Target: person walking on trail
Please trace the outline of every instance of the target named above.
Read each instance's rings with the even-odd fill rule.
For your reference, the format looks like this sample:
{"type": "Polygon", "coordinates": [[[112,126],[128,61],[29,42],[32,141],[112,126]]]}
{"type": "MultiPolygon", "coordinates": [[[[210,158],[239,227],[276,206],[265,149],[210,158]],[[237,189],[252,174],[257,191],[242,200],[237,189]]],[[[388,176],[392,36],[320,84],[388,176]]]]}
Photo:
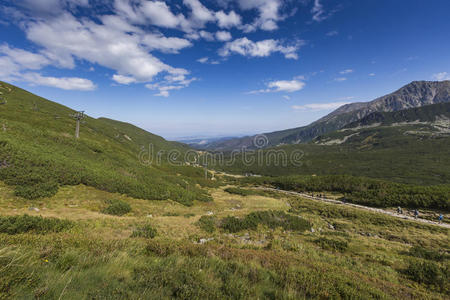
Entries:
{"type": "Polygon", "coordinates": [[[397,209],[397,214],[403,214],[403,213],[402,209],[399,205],[397,209]]]}
{"type": "Polygon", "coordinates": [[[417,209],[415,209],[414,212],[414,218],[417,219],[419,214],[419,213],[417,209]]]}
{"type": "Polygon", "coordinates": [[[440,214],[438,220],[440,225],[441,223],[442,225],[443,219],[443,214],[440,214]]]}

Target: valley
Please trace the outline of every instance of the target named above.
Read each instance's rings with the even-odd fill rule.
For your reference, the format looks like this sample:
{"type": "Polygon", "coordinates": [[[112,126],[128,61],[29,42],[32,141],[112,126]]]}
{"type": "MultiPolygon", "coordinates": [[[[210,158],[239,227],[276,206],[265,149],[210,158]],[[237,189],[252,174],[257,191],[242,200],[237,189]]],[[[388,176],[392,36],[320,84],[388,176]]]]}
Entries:
{"type": "MultiPolygon", "coordinates": [[[[448,102],[393,112],[372,113],[339,129],[316,137],[311,142],[258,149],[255,158],[274,159],[274,151],[285,151],[287,161],[273,160],[273,164],[245,163],[245,153],[238,153],[231,165],[219,164],[215,151],[199,151],[181,143],[171,142],[132,125],[110,119],[86,117],[81,124],[79,139],[74,138],[74,111],[6,83],[1,84],[7,104],[0,107],[0,162],[0,298],[78,299],[82,298],[217,299],[262,299],[356,298],[396,299],[400,298],[445,299],[449,296],[449,177],[448,102]],[[289,160],[293,153],[301,153],[298,165],[289,160]],[[416,208],[420,213],[416,221],[413,213],[416,208]],[[396,213],[397,206],[401,206],[404,214],[396,213]]],[[[223,152],[224,158],[230,158],[231,152],[223,152]]]]}

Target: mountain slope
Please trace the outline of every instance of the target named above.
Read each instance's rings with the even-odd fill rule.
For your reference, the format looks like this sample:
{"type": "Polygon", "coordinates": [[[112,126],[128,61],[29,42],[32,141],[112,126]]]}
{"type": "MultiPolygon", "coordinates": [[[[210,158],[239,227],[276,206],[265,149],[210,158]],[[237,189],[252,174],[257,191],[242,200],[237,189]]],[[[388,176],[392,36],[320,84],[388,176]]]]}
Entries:
{"type": "Polygon", "coordinates": [[[199,188],[195,188],[195,183],[202,183],[203,170],[192,167],[174,165],[167,161],[167,153],[172,150],[182,153],[188,150],[187,146],[174,142],[169,142],[160,137],[147,132],[130,124],[103,118],[97,119],[86,116],[81,125],[79,140],[74,138],[75,120],[71,115],[75,112],[66,107],[42,98],[14,86],[0,82],[0,90],[7,103],[0,106],[0,179],[16,187],[16,194],[26,198],[36,198],[55,194],[60,185],[69,185],[84,184],[103,190],[122,193],[134,197],[148,199],[171,199],[190,205],[194,199],[207,199],[206,194],[199,188]],[[142,159],[149,163],[153,157],[152,165],[143,164],[142,159]],[[162,153],[158,164],[157,152],[162,153]],[[194,187],[187,188],[191,183],[194,187]]]}
{"type": "MultiPolygon", "coordinates": [[[[322,135],[307,143],[280,146],[273,148],[264,149],[253,163],[244,163],[244,158],[240,157],[235,158],[236,163],[232,166],[222,165],[216,168],[227,172],[244,173],[249,173],[272,176],[297,174],[302,175],[348,175],[369,177],[405,183],[433,185],[450,183],[450,103],[440,103],[421,107],[392,112],[374,112],[359,120],[349,124],[344,128],[322,135]],[[296,152],[299,160],[293,163],[296,152]]],[[[248,156],[245,161],[251,161],[248,156]]]]}
{"type": "MultiPolygon", "coordinates": [[[[269,142],[267,146],[276,146],[282,144],[290,144],[307,142],[320,135],[337,130],[374,112],[387,112],[396,111],[433,104],[446,102],[450,102],[450,81],[433,82],[427,81],[414,81],[407,85],[392,93],[369,102],[364,102],[348,104],[340,107],[326,116],[306,126],[276,132],[266,133],[269,142]]],[[[248,148],[254,148],[253,141],[254,137],[243,137],[245,138],[235,139],[207,145],[204,149],[217,150],[230,150],[240,148],[244,146],[248,148]]]]}

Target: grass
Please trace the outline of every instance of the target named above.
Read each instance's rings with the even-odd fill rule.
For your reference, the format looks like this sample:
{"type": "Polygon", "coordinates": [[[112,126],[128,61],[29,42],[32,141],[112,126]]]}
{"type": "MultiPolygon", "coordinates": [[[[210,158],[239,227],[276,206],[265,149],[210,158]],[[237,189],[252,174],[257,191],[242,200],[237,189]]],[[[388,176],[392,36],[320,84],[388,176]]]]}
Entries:
{"type": "Polygon", "coordinates": [[[30,200],[50,197],[56,194],[61,187],[82,184],[110,192],[115,192],[137,198],[152,200],[173,200],[190,207],[195,200],[207,202],[211,200],[204,187],[221,185],[219,181],[206,181],[202,169],[181,164],[181,160],[188,147],[182,144],[168,141],[127,123],[102,118],[96,119],[87,116],[81,126],[80,139],[74,139],[75,120],[70,116],[75,112],[66,107],[39,97],[14,86],[0,82],[0,90],[4,91],[8,102],[0,107],[0,122],[4,128],[0,140],[0,160],[2,164],[0,171],[0,180],[13,187],[15,196],[30,200]],[[167,159],[176,157],[168,153],[175,153],[178,158],[171,164],[167,159]]]}
{"type": "Polygon", "coordinates": [[[69,221],[74,225],[70,231],[49,231],[37,235],[31,231],[13,235],[0,232],[0,298],[23,298],[36,297],[47,299],[63,297],[68,299],[91,298],[234,298],[397,298],[404,297],[445,299],[448,295],[448,287],[421,280],[419,271],[407,271],[411,260],[434,262],[440,273],[435,278],[439,278],[448,263],[448,256],[436,261],[412,256],[411,244],[428,250],[440,248],[440,253],[448,253],[448,230],[330,204],[326,204],[291,196],[276,198],[256,195],[242,196],[229,194],[222,189],[210,189],[214,202],[196,202],[191,208],[172,201],[149,201],[101,191],[85,186],[64,187],[54,196],[33,201],[32,205],[40,207],[40,212],[28,211],[29,203],[20,199],[16,202],[11,187],[0,185],[0,193],[13,196],[0,199],[0,206],[3,215],[42,214],[44,219],[54,216],[69,221]],[[121,199],[132,206],[134,210],[123,216],[111,216],[100,213],[107,199],[121,199]],[[257,220],[257,226],[248,227],[231,235],[219,225],[227,216],[242,220],[257,220]],[[299,229],[285,224],[291,218],[307,221],[309,226],[299,229]],[[205,244],[198,244],[198,239],[207,237],[214,238],[205,244]],[[209,224],[207,228],[214,228],[213,232],[202,229],[201,223],[209,224]],[[187,219],[184,214],[196,214],[187,219]],[[331,229],[327,224],[333,224],[335,229],[331,229]],[[242,208],[234,209],[238,203],[242,208]]]}
{"type": "Polygon", "coordinates": [[[103,213],[111,215],[122,216],[132,211],[131,207],[127,202],[117,199],[113,199],[115,200],[111,200],[107,201],[108,205],[107,207],[102,210],[103,213]]]}

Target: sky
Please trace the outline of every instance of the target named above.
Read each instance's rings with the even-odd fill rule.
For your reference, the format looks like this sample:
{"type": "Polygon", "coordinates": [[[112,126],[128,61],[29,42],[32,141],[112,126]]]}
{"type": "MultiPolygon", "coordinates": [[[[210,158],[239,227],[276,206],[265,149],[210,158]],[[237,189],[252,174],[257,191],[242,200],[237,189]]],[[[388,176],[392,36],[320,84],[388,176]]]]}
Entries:
{"type": "Polygon", "coordinates": [[[343,104],[371,100],[391,92],[414,80],[450,80],[450,0],[440,0],[186,0],[153,1],[145,0],[36,0],[8,1],[0,0],[0,79],[77,110],[83,110],[92,117],[104,117],[129,122],[168,139],[197,137],[239,136],[279,130],[307,125],[343,104]]]}

